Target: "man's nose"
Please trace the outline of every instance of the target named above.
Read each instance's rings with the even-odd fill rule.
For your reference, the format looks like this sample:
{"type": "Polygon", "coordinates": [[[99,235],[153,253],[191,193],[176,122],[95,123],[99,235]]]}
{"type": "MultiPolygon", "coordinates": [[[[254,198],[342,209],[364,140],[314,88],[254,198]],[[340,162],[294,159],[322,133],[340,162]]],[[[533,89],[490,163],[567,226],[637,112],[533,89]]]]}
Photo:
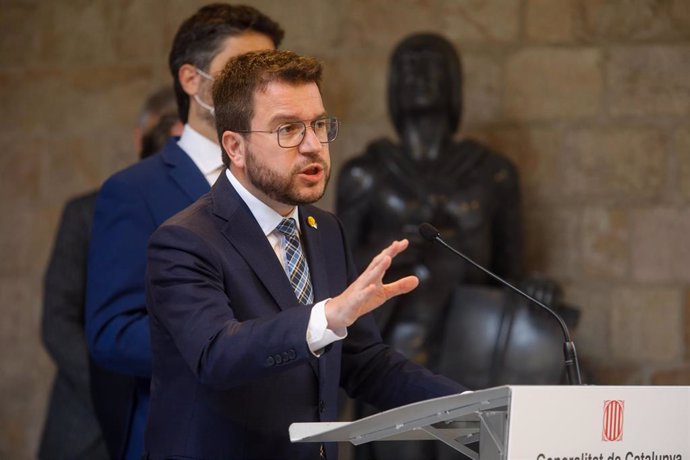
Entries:
{"type": "Polygon", "coordinates": [[[319,151],[323,148],[323,144],[319,140],[312,126],[307,125],[305,130],[304,137],[302,141],[299,146],[300,150],[305,152],[310,151],[319,151]]]}

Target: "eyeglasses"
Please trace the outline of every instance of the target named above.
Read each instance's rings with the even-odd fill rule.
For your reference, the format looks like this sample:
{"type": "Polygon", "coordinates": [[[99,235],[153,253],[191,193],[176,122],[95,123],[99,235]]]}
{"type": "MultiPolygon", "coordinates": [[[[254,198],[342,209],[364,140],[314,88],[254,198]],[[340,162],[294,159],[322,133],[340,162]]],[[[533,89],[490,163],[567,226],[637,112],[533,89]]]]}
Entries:
{"type": "Polygon", "coordinates": [[[329,143],[335,140],[338,134],[339,122],[337,118],[333,117],[325,117],[310,122],[300,121],[287,122],[280,125],[274,130],[257,130],[235,131],[241,133],[266,133],[271,134],[276,133],[278,145],[283,148],[291,148],[300,145],[304,139],[307,127],[307,123],[311,126],[318,140],[324,144],[329,143]]]}

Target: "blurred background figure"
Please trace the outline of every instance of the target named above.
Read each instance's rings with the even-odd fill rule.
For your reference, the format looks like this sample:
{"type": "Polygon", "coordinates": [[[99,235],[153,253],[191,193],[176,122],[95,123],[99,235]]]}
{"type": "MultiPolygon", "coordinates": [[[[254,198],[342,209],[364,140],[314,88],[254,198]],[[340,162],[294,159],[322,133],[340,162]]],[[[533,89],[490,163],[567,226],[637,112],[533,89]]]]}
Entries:
{"type": "MultiPolygon", "coordinates": [[[[414,34],[401,41],[392,54],[388,79],[388,109],[400,140],[379,139],[370,143],[363,154],[346,162],[339,175],[336,210],[343,223],[360,269],[391,240],[402,237],[410,239],[410,248],[394,261],[387,274],[393,279],[412,273],[420,278],[420,286],[408,295],[397,298],[375,312],[384,340],[413,360],[476,389],[507,383],[559,383],[562,375],[561,334],[554,320],[498,286],[494,280],[446,249],[421,239],[417,227],[425,221],[434,225],[449,244],[506,280],[518,281],[540,300],[553,304],[560,300],[560,287],[550,279],[525,279],[522,266],[521,195],[517,170],[508,158],[469,138],[454,139],[463,121],[462,66],[454,45],[438,34],[414,34]]],[[[373,443],[358,450],[358,458],[434,459],[457,455],[437,442],[417,443],[373,443]]]]}
{"type": "MultiPolygon", "coordinates": [[[[92,460],[117,458],[113,449],[118,443],[102,437],[101,423],[111,424],[110,419],[126,416],[119,395],[133,384],[131,380],[100,369],[89,359],[84,330],[84,316],[87,256],[97,190],[69,200],[64,208],[44,279],[42,338],[46,348],[57,367],[46,417],[39,453],[39,459],[88,459],[92,460]],[[111,397],[107,402],[92,397],[92,391],[98,394],[99,388],[107,390],[111,397]]],[[[173,87],[163,87],[152,93],[146,100],[141,110],[134,132],[134,147],[142,159],[161,149],[169,137],[179,135],[182,127],[178,116],[173,87]]]]}
{"type": "Polygon", "coordinates": [[[140,160],[160,151],[171,136],[181,136],[183,125],[179,118],[174,91],[172,87],[165,86],[160,88],[149,95],[140,113],[137,125],[134,130],[134,146],[140,154],[140,160]]]}
{"type": "MultiPolygon", "coordinates": [[[[121,170],[106,180],[101,187],[96,201],[88,260],[87,292],[85,314],[86,336],[90,354],[99,365],[119,374],[136,378],[136,386],[123,406],[130,412],[126,425],[119,428],[127,431],[124,455],[117,458],[140,459],[144,451],[144,435],[150,398],[152,359],[149,322],[145,294],[146,250],[150,236],[164,221],[191,204],[208,191],[224,169],[215,123],[215,113],[211,97],[213,81],[231,57],[251,51],[277,48],[285,33],[277,23],[256,9],[245,5],[213,3],[201,7],[181,23],[172,41],[168,62],[175,90],[178,114],[184,125],[180,138],[169,140],[159,154],[121,170]]],[[[109,395],[103,393],[103,400],[110,401],[109,395]]]]}

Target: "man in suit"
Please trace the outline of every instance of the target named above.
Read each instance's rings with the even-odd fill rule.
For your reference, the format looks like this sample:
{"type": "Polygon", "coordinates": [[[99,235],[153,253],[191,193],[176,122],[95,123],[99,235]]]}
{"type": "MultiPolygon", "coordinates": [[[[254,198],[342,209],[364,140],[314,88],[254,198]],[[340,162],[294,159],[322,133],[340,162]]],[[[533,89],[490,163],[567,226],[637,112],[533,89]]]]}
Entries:
{"type": "MultiPolygon", "coordinates": [[[[41,338],[57,367],[38,455],[40,459],[98,460],[118,457],[114,450],[119,442],[111,436],[103,438],[99,425],[113,418],[113,411],[119,411],[120,395],[131,395],[132,379],[112,374],[99,368],[89,359],[84,330],[85,288],[88,250],[97,191],[92,191],[69,200],[65,206],[44,280],[44,295],[41,338]],[[109,396],[107,401],[95,399],[92,404],[91,392],[95,388],[97,393],[101,387],[107,389],[109,396]],[[105,409],[99,402],[109,404],[105,409]]],[[[181,127],[176,115],[174,91],[171,86],[158,89],[145,100],[134,131],[134,145],[142,159],[158,151],[169,136],[179,134],[181,127]]]]}
{"type": "Polygon", "coordinates": [[[370,312],[390,298],[415,289],[419,279],[410,275],[384,285],[382,279],[393,258],[407,248],[407,240],[395,241],[377,255],[358,278],[340,222],[331,214],[310,205],[323,195],[330,173],[329,143],[337,137],[338,121],[326,114],[319,88],[321,66],[316,60],[285,51],[270,50],[250,53],[231,59],[214,86],[217,127],[227,169],[205,196],[161,226],[150,239],[147,275],[147,298],[150,320],[153,358],[152,397],[146,436],[147,458],[248,459],[337,458],[336,445],[290,444],[288,436],[289,423],[336,420],[338,387],[342,386],[351,397],[362,399],[382,409],[464,390],[458,383],[433,374],[384,345],[370,312]]]}
{"type": "Polygon", "coordinates": [[[137,377],[137,386],[130,399],[131,414],[126,429],[128,434],[124,458],[139,459],[143,451],[143,434],[148,407],[151,370],[151,354],[148,318],[145,305],[144,280],[147,239],[163,221],[190,204],[208,190],[220,173],[222,165],[215,129],[210,90],[213,79],[231,56],[257,49],[275,48],[282,41],[283,31],[276,23],[252,7],[212,4],[201,8],[181,25],[174,38],[169,61],[177,98],[180,118],[185,124],[181,137],[170,141],[160,153],[116,174],[106,181],[99,194],[96,206],[89,259],[86,318],[86,333],[91,354],[99,365],[114,372],[137,377]]]}

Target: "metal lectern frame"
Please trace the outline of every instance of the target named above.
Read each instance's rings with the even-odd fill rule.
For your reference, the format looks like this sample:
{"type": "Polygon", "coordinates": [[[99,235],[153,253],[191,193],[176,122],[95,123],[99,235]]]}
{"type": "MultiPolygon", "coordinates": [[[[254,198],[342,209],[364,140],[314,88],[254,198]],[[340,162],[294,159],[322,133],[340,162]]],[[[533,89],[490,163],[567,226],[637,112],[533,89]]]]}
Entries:
{"type": "Polygon", "coordinates": [[[393,409],[352,422],[294,423],[289,428],[291,442],[349,442],[355,445],[376,441],[438,440],[444,443],[474,460],[505,460],[508,435],[508,423],[511,393],[509,387],[505,386],[428,400],[393,409]],[[467,444],[479,441],[479,453],[467,447],[467,444]]]}

